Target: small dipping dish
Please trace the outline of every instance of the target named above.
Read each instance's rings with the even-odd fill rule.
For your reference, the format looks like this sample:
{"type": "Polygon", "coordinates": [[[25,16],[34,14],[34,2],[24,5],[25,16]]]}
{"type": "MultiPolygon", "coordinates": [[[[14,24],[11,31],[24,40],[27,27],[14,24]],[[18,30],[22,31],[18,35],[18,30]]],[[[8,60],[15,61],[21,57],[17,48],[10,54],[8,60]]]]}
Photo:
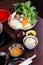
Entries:
{"type": "Polygon", "coordinates": [[[38,44],[38,40],[37,37],[31,35],[29,36],[25,36],[23,40],[23,42],[26,48],[30,49],[34,49],[37,45],[38,44]]]}
{"type": "Polygon", "coordinates": [[[21,56],[24,52],[24,50],[25,50],[23,45],[18,43],[14,43],[16,44],[13,44],[8,48],[9,54],[11,57],[17,57],[21,56]]]}
{"type": "Polygon", "coordinates": [[[4,52],[0,52],[0,65],[7,65],[9,57],[8,54],[7,54],[4,52]]]}
{"type": "Polygon", "coordinates": [[[8,65],[18,65],[22,62],[25,61],[25,58],[19,57],[20,58],[15,58],[10,61],[8,65]]]}

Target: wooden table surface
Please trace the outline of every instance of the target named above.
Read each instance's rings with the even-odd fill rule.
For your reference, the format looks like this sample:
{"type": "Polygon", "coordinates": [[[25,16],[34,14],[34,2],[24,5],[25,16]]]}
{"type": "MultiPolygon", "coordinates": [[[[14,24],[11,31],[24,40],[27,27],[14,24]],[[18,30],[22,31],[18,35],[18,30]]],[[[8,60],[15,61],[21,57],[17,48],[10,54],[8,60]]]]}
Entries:
{"type": "MultiPolygon", "coordinates": [[[[36,30],[37,34],[37,37],[39,41],[38,45],[35,49],[30,51],[31,50],[26,50],[24,57],[27,58],[35,54],[37,55],[37,56],[33,63],[31,64],[34,65],[43,65],[43,19],[41,19],[38,15],[37,17],[38,23],[36,25],[33,29],[36,30]]],[[[15,31],[9,27],[7,23],[4,23],[4,28],[7,33],[12,37],[15,42],[16,38],[16,37],[14,33],[15,31]]],[[[4,47],[3,48],[7,49],[5,48],[9,46],[10,45],[7,45],[4,47]]]]}
{"type": "MultiPolygon", "coordinates": [[[[26,48],[25,55],[23,57],[27,58],[30,57],[35,54],[37,55],[36,59],[34,59],[34,63],[33,61],[32,65],[43,65],[43,18],[42,20],[39,16],[38,18],[37,16],[38,22],[34,28],[33,29],[37,31],[37,37],[39,41],[38,46],[33,50],[27,50],[26,48]]],[[[4,23],[4,28],[6,32],[11,36],[9,37],[12,37],[15,42],[16,38],[16,37],[14,33],[15,31],[9,27],[7,23],[4,23]]],[[[6,51],[7,53],[7,50],[11,43],[12,45],[13,43],[14,42],[10,43],[1,48],[0,47],[0,51],[6,51]]]]}
{"type": "MultiPolygon", "coordinates": [[[[32,29],[36,30],[37,34],[37,37],[39,41],[38,45],[34,50],[30,50],[26,49],[25,54],[23,57],[27,58],[30,57],[35,54],[37,55],[36,60],[35,58],[32,64],[33,65],[43,65],[43,19],[38,16],[37,18],[38,22],[34,28],[32,29]]],[[[8,44],[3,47],[0,48],[0,51],[4,51],[7,52],[7,50],[11,43],[12,44],[15,42],[16,38],[15,33],[14,35],[14,30],[13,30],[9,27],[7,23],[4,23],[4,27],[5,31],[10,35],[10,37],[14,38],[12,39],[15,41],[8,44]]],[[[12,12],[14,11],[11,6],[10,4],[12,3],[8,4],[4,3],[7,5],[5,6],[6,5],[2,6],[2,8],[7,9],[12,12]]],[[[0,4],[1,6],[2,4],[3,3],[0,4]]],[[[3,0],[5,1],[7,0],[3,0]]]]}

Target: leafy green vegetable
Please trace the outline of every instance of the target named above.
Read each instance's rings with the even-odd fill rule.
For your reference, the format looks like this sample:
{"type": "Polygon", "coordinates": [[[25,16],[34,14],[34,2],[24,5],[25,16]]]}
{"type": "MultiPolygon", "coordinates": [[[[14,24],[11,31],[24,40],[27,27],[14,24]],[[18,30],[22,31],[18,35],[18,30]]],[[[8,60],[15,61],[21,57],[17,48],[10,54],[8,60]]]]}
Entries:
{"type": "Polygon", "coordinates": [[[31,1],[28,1],[24,3],[23,2],[15,4],[13,4],[13,5],[15,9],[18,14],[23,14],[24,16],[25,17],[29,19],[31,24],[33,24],[37,22],[36,18],[37,14],[36,9],[34,6],[31,6],[31,1]]]}

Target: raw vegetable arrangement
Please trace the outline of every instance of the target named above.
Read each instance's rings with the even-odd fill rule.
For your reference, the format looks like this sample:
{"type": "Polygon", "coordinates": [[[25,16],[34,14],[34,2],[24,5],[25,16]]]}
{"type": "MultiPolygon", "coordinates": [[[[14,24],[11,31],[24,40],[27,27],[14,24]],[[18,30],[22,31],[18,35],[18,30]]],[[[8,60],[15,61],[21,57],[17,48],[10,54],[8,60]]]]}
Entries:
{"type": "MultiPolygon", "coordinates": [[[[21,3],[16,3],[16,4],[13,4],[15,10],[15,12],[12,13],[11,17],[9,18],[10,19],[10,23],[9,22],[8,23],[11,28],[13,28],[13,29],[18,30],[18,29],[28,30],[34,27],[37,21],[36,16],[37,16],[36,8],[34,6],[31,6],[31,1],[28,1],[24,3],[24,2],[21,2],[21,3]]],[[[9,20],[8,21],[9,21],[9,20]]]]}
{"type": "Polygon", "coordinates": [[[33,24],[37,22],[36,18],[37,14],[36,9],[34,6],[31,6],[31,1],[26,1],[28,2],[22,3],[13,4],[14,7],[18,15],[19,14],[23,14],[26,19],[27,17],[26,21],[28,19],[31,24],[33,24]]]}

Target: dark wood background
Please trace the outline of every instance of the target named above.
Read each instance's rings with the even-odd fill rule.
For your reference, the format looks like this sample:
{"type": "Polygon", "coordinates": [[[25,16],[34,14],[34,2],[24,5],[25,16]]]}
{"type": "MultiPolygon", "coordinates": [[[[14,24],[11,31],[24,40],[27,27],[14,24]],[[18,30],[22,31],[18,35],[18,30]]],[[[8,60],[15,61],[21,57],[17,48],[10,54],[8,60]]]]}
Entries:
{"type": "MultiPolygon", "coordinates": [[[[0,9],[6,9],[12,11],[10,12],[14,11],[12,4],[18,2],[24,2],[29,0],[0,0],[0,9]]],[[[38,15],[43,18],[43,0],[30,0],[32,1],[32,5],[36,6],[37,7],[38,15]]]]}

